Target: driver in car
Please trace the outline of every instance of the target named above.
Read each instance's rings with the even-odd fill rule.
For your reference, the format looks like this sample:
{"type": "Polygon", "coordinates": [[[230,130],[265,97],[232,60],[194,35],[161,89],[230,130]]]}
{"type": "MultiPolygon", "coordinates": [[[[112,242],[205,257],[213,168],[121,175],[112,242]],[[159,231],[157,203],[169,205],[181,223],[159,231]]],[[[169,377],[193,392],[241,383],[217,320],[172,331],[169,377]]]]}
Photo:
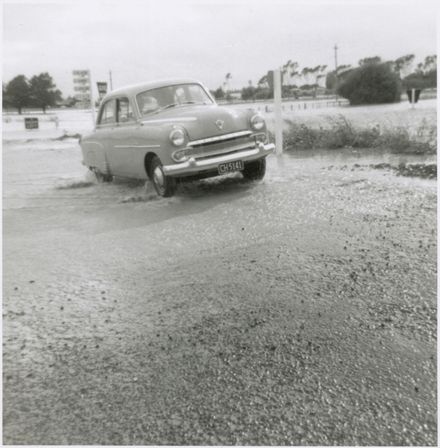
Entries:
{"type": "Polygon", "coordinates": [[[141,112],[143,115],[156,111],[159,107],[158,101],[154,97],[150,96],[147,96],[142,99],[143,103],[141,108],[141,112]]]}

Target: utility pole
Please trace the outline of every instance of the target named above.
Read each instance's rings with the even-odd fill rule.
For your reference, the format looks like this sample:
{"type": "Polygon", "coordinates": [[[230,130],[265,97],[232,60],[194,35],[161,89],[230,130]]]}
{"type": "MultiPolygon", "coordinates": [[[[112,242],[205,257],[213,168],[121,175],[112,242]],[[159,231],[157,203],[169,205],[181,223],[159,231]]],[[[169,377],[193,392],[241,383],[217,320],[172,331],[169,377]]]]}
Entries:
{"type": "Polygon", "coordinates": [[[90,70],[86,71],[88,72],[89,90],[90,105],[91,109],[92,120],[94,125],[95,125],[95,105],[93,95],[93,87],[91,75],[91,71],[90,70]]]}
{"type": "Polygon", "coordinates": [[[335,87],[335,99],[337,99],[338,78],[337,67],[338,67],[337,56],[338,47],[336,43],[334,46],[335,70],[335,80],[336,78],[335,87]]]}
{"type": "Polygon", "coordinates": [[[112,73],[110,69],[109,73],[109,77],[110,91],[114,90],[113,89],[112,82],[112,73]]]}
{"type": "Polygon", "coordinates": [[[335,56],[334,54],[335,60],[335,71],[336,71],[338,66],[337,59],[337,55],[338,47],[336,43],[334,46],[334,50],[335,56]]]}

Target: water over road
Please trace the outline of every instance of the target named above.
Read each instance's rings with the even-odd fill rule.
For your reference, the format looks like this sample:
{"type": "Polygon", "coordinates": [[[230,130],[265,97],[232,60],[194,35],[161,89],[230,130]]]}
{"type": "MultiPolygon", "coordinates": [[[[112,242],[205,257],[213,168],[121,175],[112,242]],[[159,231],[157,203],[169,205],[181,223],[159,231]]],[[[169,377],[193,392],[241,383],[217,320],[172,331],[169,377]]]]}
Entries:
{"type": "Polygon", "coordinates": [[[436,181],[399,177],[390,171],[373,169],[369,165],[382,161],[398,164],[401,160],[392,154],[330,153],[269,158],[267,177],[260,183],[244,182],[239,175],[182,185],[174,199],[158,199],[150,186],[120,179],[111,184],[96,184],[83,169],[76,140],[53,142],[17,142],[4,145],[3,282],[3,422],[4,444],[129,444],[376,445],[435,445],[437,440],[436,375],[436,181]]]}

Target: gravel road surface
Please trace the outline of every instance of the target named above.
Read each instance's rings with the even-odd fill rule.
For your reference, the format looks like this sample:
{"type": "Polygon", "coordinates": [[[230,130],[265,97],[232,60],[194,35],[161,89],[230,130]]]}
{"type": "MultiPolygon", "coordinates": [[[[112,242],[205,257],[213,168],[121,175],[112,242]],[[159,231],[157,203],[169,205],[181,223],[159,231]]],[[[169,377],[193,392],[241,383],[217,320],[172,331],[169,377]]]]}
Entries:
{"type": "Polygon", "coordinates": [[[399,163],[398,157],[384,154],[326,153],[268,158],[268,173],[263,183],[245,182],[237,175],[183,185],[173,199],[157,199],[150,186],[120,179],[111,184],[96,184],[81,166],[76,140],[54,142],[18,142],[4,145],[3,280],[3,436],[5,444],[352,445],[437,445],[436,316],[436,181],[396,176],[393,171],[368,168],[373,162],[399,163]]]}

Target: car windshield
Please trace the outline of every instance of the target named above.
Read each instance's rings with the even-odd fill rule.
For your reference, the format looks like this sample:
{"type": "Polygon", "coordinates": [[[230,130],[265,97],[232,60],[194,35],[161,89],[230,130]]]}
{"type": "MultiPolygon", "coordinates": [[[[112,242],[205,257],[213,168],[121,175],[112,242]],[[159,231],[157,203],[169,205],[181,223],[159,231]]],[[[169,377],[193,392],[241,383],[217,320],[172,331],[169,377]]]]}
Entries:
{"type": "Polygon", "coordinates": [[[165,109],[190,104],[212,104],[213,102],[201,85],[197,84],[181,84],[177,85],[172,85],[155,89],[148,90],[137,95],[136,98],[141,115],[144,116],[149,114],[158,112],[165,109]]]}

